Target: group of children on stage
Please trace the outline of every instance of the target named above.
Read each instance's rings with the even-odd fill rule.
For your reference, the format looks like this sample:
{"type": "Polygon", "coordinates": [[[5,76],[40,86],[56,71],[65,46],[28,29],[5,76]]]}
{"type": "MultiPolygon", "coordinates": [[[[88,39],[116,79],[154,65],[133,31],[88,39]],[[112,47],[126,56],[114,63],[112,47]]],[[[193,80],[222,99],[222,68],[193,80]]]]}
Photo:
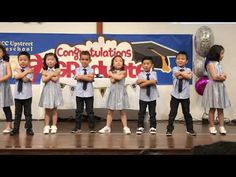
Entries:
{"type": "MultiPolygon", "coordinates": [[[[25,126],[27,135],[33,135],[31,106],[32,102],[32,88],[33,70],[30,66],[30,53],[22,51],[18,55],[18,59],[19,67],[14,70],[13,75],[9,62],[9,57],[4,46],[0,44],[0,104],[5,114],[7,123],[3,133],[9,133],[13,136],[19,134],[22,112],[24,109],[25,121],[25,126]],[[12,127],[12,114],[10,106],[13,105],[13,98],[9,82],[12,74],[16,81],[14,94],[15,104],[15,112],[14,127],[12,127]]],[[[205,108],[209,108],[209,131],[211,135],[217,133],[214,123],[215,113],[217,109],[219,120],[219,130],[220,134],[226,135],[226,131],[224,127],[224,109],[230,106],[230,103],[224,83],[227,78],[221,67],[220,62],[223,58],[224,52],[224,48],[218,44],[211,47],[206,58],[205,67],[209,77],[209,81],[206,86],[202,100],[202,104],[205,108]]],[[[190,113],[190,87],[189,83],[193,75],[191,69],[186,67],[188,60],[187,52],[181,51],[176,56],[176,66],[172,68],[173,88],[171,93],[170,110],[166,134],[167,136],[171,136],[174,129],[174,121],[177,114],[179,103],[181,103],[183,113],[186,124],[186,133],[195,137],[196,134],[193,128],[193,124],[192,117],[190,113]]],[[[46,53],[43,59],[42,79],[44,86],[40,97],[39,106],[45,108],[45,125],[43,131],[44,134],[57,133],[57,107],[63,106],[63,98],[59,81],[60,73],[58,57],[53,53],[46,53]]],[[[127,124],[127,119],[125,111],[129,106],[128,94],[125,88],[125,79],[126,75],[125,66],[125,62],[122,56],[117,55],[111,59],[111,68],[108,73],[111,84],[108,91],[108,96],[106,104],[107,111],[106,125],[97,132],[102,134],[111,132],[111,128],[114,111],[120,111],[120,116],[123,126],[123,132],[131,135],[131,131],[127,124]]],[[[94,99],[93,87],[94,75],[94,71],[89,65],[91,58],[89,51],[81,51],[79,60],[82,65],[76,69],[76,73],[74,79],[78,81],[75,89],[76,99],[76,109],[75,126],[71,132],[76,133],[81,132],[82,119],[85,105],[86,112],[88,116],[89,129],[90,133],[96,133],[93,107],[94,99]]],[[[150,118],[150,123],[149,134],[156,134],[157,130],[156,113],[156,100],[159,96],[157,87],[158,81],[157,75],[153,68],[153,62],[152,57],[147,56],[142,59],[142,65],[143,71],[139,73],[136,83],[140,88],[139,101],[138,123],[137,127],[136,134],[141,135],[144,131],[144,120],[147,106],[150,118]]]]}

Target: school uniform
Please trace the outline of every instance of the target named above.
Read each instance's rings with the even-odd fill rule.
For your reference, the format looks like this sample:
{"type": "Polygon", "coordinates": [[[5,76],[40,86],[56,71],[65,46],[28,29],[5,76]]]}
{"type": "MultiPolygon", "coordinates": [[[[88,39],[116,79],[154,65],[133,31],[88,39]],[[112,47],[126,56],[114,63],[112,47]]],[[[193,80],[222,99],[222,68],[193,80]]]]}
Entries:
{"type": "Polygon", "coordinates": [[[192,117],[190,113],[190,87],[189,80],[184,79],[180,79],[176,78],[175,73],[179,71],[191,71],[191,69],[185,67],[181,68],[177,66],[176,66],[172,68],[173,88],[171,92],[170,110],[167,128],[167,132],[168,131],[172,132],[174,128],[173,124],[176,117],[179,104],[180,103],[181,103],[182,109],[184,115],[185,123],[186,121],[187,132],[194,132],[193,130],[193,126],[192,117]],[[181,91],[180,88],[180,82],[181,84],[181,91]]]}
{"type": "MultiPolygon", "coordinates": [[[[58,79],[56,82],[54,82],[50,80],[49,82],[45,83],[40,97],[39,106],[45,108],[51,109],[56,108],[60,106],[63,106],[64,103],[62,95],[61,87],[58,79]]],[[[48,68],[47,72],[50,73],[50,72],[54,72],[56,70],[53,68],[48,68]]]]}
{"type": "MultiPolygon", "coordinates": [[[[77,130],[81,130],[82,118],[83,118],[84,104],[85,104],[87,114],[88,118],[89,127],[90,131],[93,131],[95,127],[95,123],[93,106],[94,102],[94,95],[93,86],[92,82],[81,81],[77,81],[77,84],[75,89],[76,99],[76,123],[75,127],[72,131],[72,132],[76,132],[77,130]]],[[[89,66],[85,68],[81,66],[82,67],[76,68],[76,75],[80,75],[93,74],[94,72],[94,70],[90,67],[89,66]]]]}
{"type": "MultiPolygon", "coordinates": [[[[159,92],[158,91],[156,83],[155,85],[151,85],[144,88],[140,88],[139,102],[139,106],[138,121],[138,127],[143,127],[144,129],[144,120],[146,112],[147,105],[148,107],[150,118],[150,127],[156,128],[156,100],[159,96],[159,92]]],[[[153,71],[147,72],[143,71],[138,75],[138,79],[147,80],[155,80],[157,84],[157,75],[155,71],[153,71]]]]}
{"type": "Polygon", "coordinates": [[[106,102],[106,108],[112,110],[123,110],[129,108],[130,104],[129,106],[128,96],[127,92],[125,88],[125,78],[124,78],[120,80],[115,82],[116,83],[111,83],[110,87],[108,89],[108,96],[106,102]]]}
{"type": "MultiPolygon", "coordinates": [[[[33,75],[34,74],[30,73],[25,76],[26,77],[31,81],[27,82],[23,82],[22,80],[17,79],[16,81],[14,94],[15,102],[15,112],[14,127],[14,131],[19,131],[21,118],[23,109],[24,109],[25,121],[25,127],[27,130],[31,130],[32,128],[32,115],[31,111],[32,99],[32,85],[33,75]]],[[[21,68],[21,71],[29,70],[31,68],[27,67],[25,68],[21,68]]],[[[14,75],[18,73],[15,70],[14,75]]]]}

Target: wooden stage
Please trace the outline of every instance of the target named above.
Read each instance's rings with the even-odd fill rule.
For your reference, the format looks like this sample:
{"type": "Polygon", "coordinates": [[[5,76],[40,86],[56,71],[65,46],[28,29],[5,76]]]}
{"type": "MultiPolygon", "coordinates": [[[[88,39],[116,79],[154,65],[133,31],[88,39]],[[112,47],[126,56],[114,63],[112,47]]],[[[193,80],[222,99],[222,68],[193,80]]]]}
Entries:
{"type": "MultiPolygon", "coordinates": [[[[43,121],[33,121],[33,127],[35,134],[34,136],[26,136],[24,125],[25,122],[22,120],[20,134],[17,136],[11,136],[7,134],[0,134],[0,154],[3,155],[75,155],[129,155],[156,154],[192,154],[191,149],[197,145],[205,145],[220,141],[229,141],[236,142],[236,130],[234,125],[226,126],[228,132],[226,136],[218,135],[210,135],[208,132],[208,125],[197,122],[194,123],[194,128],[197,133],[197,136],[193,137],[185,133],[185,127],[184,123],[176,122],[173,136],[169,137],[165,136],[167,121],[158,122],[156,135],[150,135],[148,132],[148,125],[146,125],[146,132],[142,135],[135,135],[137,121],[129,121],[128,124],[131,129],[132,133],[131,135],[123,135],[122,130],[121,121],[113,121],[112,129],[112,133],[108,134],[101,134],[97,133],[93,134],[88,133],[88,123],[83,121],[82,128],[82,132],[78,134],[69,133],[74,126],[74,122],[71,121],[58,123],[58,133],[53,135],[45,135],[42,133],[44,124],[43,121]]],[[[97,131],[105,125],[105,121],[98,121],[96,127],[97,131]]],[[[1,120],[0,125],[0,130],[3,130],[5,122],[1,120]]]]}

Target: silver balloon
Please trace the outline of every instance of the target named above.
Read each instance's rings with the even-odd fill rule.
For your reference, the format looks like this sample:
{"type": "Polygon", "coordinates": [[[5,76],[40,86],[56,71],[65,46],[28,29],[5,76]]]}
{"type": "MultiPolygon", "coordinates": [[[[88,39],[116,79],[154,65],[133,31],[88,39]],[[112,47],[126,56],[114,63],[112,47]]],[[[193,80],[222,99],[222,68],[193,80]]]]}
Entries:
{"type": "Polygon", "coordinates": [[[214,35],[211,29],[207,26],[203,26],[199,28],[196,33],[194,38],[194,42],[195,50],[200,56],[205,57],[206,57],[207,54],[210,48],[210,47],[214,45],[214,35]]]}
{"type": "Polygon", "coordinates": [[[204,58],[200,56],[195,56],[194,58],[193,69],[193,73],[199,78],[203,76],[207,76],[207,73],[205,69],[205,58],[204,58]]]}

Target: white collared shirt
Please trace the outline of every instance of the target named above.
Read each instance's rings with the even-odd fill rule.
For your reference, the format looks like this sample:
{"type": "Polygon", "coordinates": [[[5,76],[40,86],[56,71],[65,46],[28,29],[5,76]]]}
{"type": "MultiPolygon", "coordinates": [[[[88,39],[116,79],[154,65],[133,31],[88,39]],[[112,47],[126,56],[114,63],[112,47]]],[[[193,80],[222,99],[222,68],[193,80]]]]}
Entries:
{"type": "MultiPolygon", "coordinates": [[[[87,85],[87,89],[85,90],[83,90],[83,82],[81,81],[77,81],[77,84],[75,89],[75,93],[77,97],[90,97],[94,96],[94,93],[93,86],[92,82],[88,82],[87,85]]],[[[87,70],[87,74],[94,74],[94,70],[90,67],[89,66],[85,68],[81,66],[82,67],[76,68],[75,72],[76,70],[76,75],[84,75],[84,70],[82,69],[86,69],[87,70]]]]}
{"type": "Polygon", "coordinates": [[[180,69],[184,69],[184,71],[191,71],[191,69],[189,68],[183,67],[185,68],[181,68],[177,66],[176,66],[172,68],[172,72],[173,84],[173,88],[171,92],[171,95],[178,99],[186,99],[190,97],[190,86],[189,82],[190,80],[183,79],[182,93],[181,91],[179,94],[178,89],[179,79],[176,78],[175,73],[179,71],[180,69]]]}
{"type": "MultiPolygon", "coordinates": [[[[158,93],[157,85],[151,85],[150,88],[150,96],[148,97],[146,93],[147,93],[147,89],[145,88],[140,88],[140,92],[139,99],[143,101],[152,101],[156,100],[159,96],[159,91],[158,93]]],[[[147,78],[146,74],[149,73],[150,73],[150,77],[149,75],[150,80],[155,80],[157,84],[158,79],[157,78],[157,73],[154,71],[147,72],[143,71],[139,73],[138,78],[139,79],[147,80],[147,78]]]]}
{"type": "MultiPolygon", "coordinates": [[[[25,76],[26,77],[31,80],[28,82],[23,82],[22,92],[19,93],[17,89],[18,88],[18,84],[19,80],[16,80],[15,88],[14,97],[16,99],[27,99],[32,97],[32,87],[33,73],[30,73],[25,76]]],[[[31,68],[27,67],[25,68],[23,69],[26,70],[30,69],[31,68]]],[[[17,74],[16,70],[15,72],[14,70],[14,75],[17,74]]]]}

